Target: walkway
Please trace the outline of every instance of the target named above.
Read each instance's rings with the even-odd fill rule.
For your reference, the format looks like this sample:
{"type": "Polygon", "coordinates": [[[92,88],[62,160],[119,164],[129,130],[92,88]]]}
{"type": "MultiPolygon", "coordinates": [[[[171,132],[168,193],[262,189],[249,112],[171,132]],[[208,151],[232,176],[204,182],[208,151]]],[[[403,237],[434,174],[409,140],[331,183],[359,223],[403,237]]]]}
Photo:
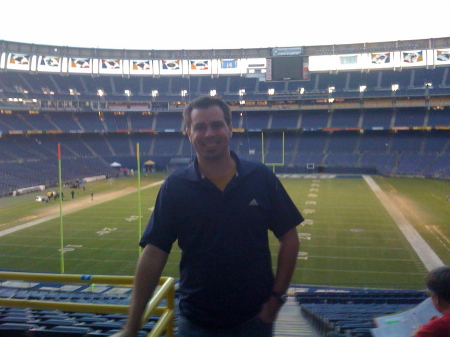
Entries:
{"type": "Polygon", "coordinates": [[[275,324],[275,330],[274,337],[318,337],[320,336],[311,326],[301,313],[299,304],[298,304],[293,296],[289,296],[286,304],[281,309],[277,320],[275,324]]]}

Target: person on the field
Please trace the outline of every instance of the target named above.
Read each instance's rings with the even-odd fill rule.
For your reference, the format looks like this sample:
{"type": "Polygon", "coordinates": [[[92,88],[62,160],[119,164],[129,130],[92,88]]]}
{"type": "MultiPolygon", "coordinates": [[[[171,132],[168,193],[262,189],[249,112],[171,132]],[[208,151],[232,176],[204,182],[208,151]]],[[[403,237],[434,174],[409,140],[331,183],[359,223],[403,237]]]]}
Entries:
{"type": "Polygon", "coordinates": [[[299,241],[296,226],[304,220],[277,177],[263,164],[240,160],[236,154],[230,151],[229,142],[232,135],[231,112],[225,101],[212,97],[200,97],[189,104],[184,111],[187,135],[196,152],[196,159],[191,165],[170,175],[161,186],[152,215],[140,242],[143,250],[138,262],[129,316],[123,330],[112,336],[119,337],[134,337],[139,329],[144,309],[158,283],[173,244],[177,240],[182,252],[180,267],[178,337],[233,336],[250,336],[267,337],[273,335],[273,324],[282,305],[295,268],[299,247],[299,241]],[[279,241],[276,275],[273,274],[268,235],[270,229],[279,241]]]}
{"type": "Polygon", "coordinates": [[[426,285],[430,293],[431,298],[436,309],[444,315],[438,318],[433,318],[426,324],[422,326],[416,334],[415,337],[450,337],[450,267],[446,266],[442,266],[430,271],[426,278],[426,285]]]}

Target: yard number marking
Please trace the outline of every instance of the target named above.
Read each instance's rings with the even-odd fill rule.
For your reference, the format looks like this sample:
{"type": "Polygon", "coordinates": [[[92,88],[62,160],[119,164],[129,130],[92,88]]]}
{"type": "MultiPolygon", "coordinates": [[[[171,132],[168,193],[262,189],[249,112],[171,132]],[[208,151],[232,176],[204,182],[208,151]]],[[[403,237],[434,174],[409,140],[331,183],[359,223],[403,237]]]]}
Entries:
{"type": "Polygon", "coordinates": [[[68,244],[70,245],[66,245],[63,249],[58,249],[58,251],[62,251],[63,253],[70,252],[75,250],[75,248],[80,248],[83,246],[81,245],[74,245],[68,244]]]}
{"type": "Polygon", "coordinates": [[[107,228],[103,228],[102,230],[95,232],[101,236],[102,235],[108,234],[112,232],[113,231],[117,230],[117,228],[111,228],[105,227],[107,228]]]}

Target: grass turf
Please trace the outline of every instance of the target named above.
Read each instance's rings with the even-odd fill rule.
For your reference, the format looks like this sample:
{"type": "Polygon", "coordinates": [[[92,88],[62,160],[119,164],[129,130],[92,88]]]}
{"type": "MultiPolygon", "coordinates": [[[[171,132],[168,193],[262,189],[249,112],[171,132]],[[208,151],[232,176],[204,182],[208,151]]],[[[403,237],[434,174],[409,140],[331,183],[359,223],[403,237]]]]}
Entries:
{"type": "MultiPolygon", "coordinates": [[[[339,286],[403,288],[423,288],[423,278],[427,271],[410,245],[375,195],[363,179],[297,179],[285,178],[282,182],[307,221],[297,227],[302,242],[297,266],[292,283],[339,286]]],[[[138,194],[130,189],[138,187],[136,177],[130,177],[86,184],[86,193],[76,189],[75,199],[70,199],[70,189],[64,188],[65,199],[62,203],[63,215],[62,237],[59,217],[0,237],[0,269],[43,272],[87,274],[132,275],[139,255],[138,239],[151,213],[159,186],[141,190],[141,222],[139,226],[138,194]],[[105,193],[120,190],[133,192],[124,196],[102,203],[105,193]],[[89,207],[67,214],[63,212],[78,200],[87,203],[89,207]],[[95,192],[94,201],[90,201],[90,190],[95,192]]],[[[450,203],[445,200],[450,188],[450,182],[424,179],[373,177],[379,185],[397,203],[412,225],[416,228],[445,264],[450,264],[450,203]]],[[[27,195],[0,199],[0,231],[37,219],[43,213],[59,214],[58,200],[47,203],[34,202],[37,193],[27,195]]],[[[178,277],[178,263],[181,253],[175,243],[163,275],[178,277]]],[[[142,179],[142,186],[163,179],[165,175],[158,174],[142,179]]],[[[277,242],[274,236],[269,234],[274,263],[276,260],[277,242]]]]}

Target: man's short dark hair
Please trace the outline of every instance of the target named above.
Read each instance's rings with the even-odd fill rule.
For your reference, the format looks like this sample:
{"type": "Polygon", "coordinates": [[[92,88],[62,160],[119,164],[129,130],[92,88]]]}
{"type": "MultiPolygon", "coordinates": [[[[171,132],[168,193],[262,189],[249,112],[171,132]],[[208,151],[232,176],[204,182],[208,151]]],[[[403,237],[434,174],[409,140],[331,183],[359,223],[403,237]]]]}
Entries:
{"type": "Polygon", "coordinates": [[[227,125],[231,125],[231,110],[229,106],[221,99],[216,97],[208,96],[201,96],[192,101],[183,111],[183,117],[186,124],[189,129],[192,122],[191,114],[194,109],[199,108],[208,108],[212,106],[218,106],[223,111],[225,122],[226,120],[227,125]]]}
{"type": "Polygon", "coordinates": [[[430,271],[426,278],[426,285],[429,290],[433,292],[441,299],[450,304],[450,266],[443,266],[434,269],[430,271]]]}

